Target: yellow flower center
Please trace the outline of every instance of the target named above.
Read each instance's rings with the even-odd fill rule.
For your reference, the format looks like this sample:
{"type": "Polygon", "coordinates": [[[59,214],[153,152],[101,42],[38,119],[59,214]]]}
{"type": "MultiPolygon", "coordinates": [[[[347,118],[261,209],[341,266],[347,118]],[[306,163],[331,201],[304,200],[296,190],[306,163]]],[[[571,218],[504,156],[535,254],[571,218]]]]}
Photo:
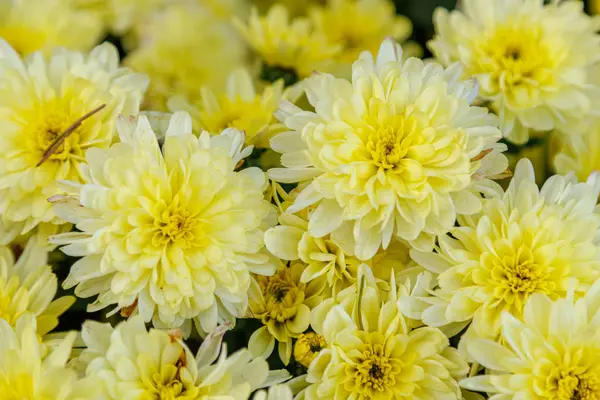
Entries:
{"type": "Polygon", "coordinates": [[[579,375],[575,375],[571,374],[565,374],[558,382],[557,400],[596,400],[600,399],[600,378],[593,374],[586,373],[579,375]]]}
{"type": "Polygon", "coordinates": [[[347,382],[347,388],[353,387],[351,391],[362,393],[371,399],[371,392],[385,392],[393,388],[396,384],[396,375],[399,369],[395,361],[385,354],[385,349],[383,344],[375,343],[377,344],[368,344],[361,354],[358,358],[358,363],[354,365],[348,365],[346,372],[351,382],[347,382]]]}
{"type": "Polygon", "coordinates": [[[191,384],[182,383],[181,374],[181,370],[185,365],[185,353],[183,353],[175,366],[170,364],[161,366],[160,371],[153,372],[149,378],[143,378],[146,388],[146,396],[142,399],[155,400],[184,400],[196,398],[200,390],[191,384]]]}
{"type": "Polygon", "coordinates": [[[259,281],[265,300],[265,308],[266,312],[262,315],[262,323],[267,324],[271,321],[281,323],[294,317],[297,311],[297,306],[303,303],[305,297],[303,289],[305,285],[301,283],[298,287],[291,279],[290,274],[281,273],[268,277],[259,277],[259,281]]]}
{"type": "Polygon", "coordinates": [[[154,222],[155,232],[153,238],[153,244],[157,246],[162,246],[174,243],[186,248],[193,247],[197,239],[194,230],[199,221],[187,210],[174,204],[157,215],[154,222]]]}
{"type": "Polygon", "coordinates": [[[309,367],[310,363],[315,359],[321,350],[327,347],[324,337],[313,332],[309,332],[301,335],[298,337],[294,347],[294,358],[297,362],[306,367],[309,367]]]}
{"type": "Polygon", "coordinates": [[[560,55],[550,51],[546,42],[543,31],[540,27],[526,23],[509,24],[499,27],[492,33],[482,38],[476,49],[477,57],[475,57],[474,74],[490,74],[493,85],[497,91],[503,91],[511,101],[520,103],[528,97],[534,95],[528,101],[534,102],[541,93],[535,91],[525,96],[522,90],[552,84],[553,78],[552,70],[561,60],[560,55]]]}

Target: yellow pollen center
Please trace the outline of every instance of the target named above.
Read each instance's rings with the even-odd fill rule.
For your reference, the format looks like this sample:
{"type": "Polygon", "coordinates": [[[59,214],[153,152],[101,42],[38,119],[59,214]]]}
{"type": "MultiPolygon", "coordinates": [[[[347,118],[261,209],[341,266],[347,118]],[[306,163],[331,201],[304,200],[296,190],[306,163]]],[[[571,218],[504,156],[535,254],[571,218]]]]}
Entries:
{"type": "Polygon", "coordinates": [[[565,374],[558,382],[557,400],[600,400],[600,379],[594,374],[585,373],[577,376],[570,374],[569,375],[565,374]]]}
{"type": "Polygon", "coordinates": [[[362,388],[362,391],[372,391],[383,392],[394,386],[396,382],[393,365],[388,357],[384,353],[383,345],[376,345],[370,346],[368,350],[364,351],[361,358],[361,362],[356,368],[354,375],[355,382],[358,388],[362,388]]]}
{"type": "Polygon", "coordinates": [[[185,385],[182,381],[180,376],[182,367],[186,364],[180,361],[175,365],[170,364],[161,366],[160,370],[151,374],[150,379],[145,379],[146,391],[147,396],[143,399],[162,400],[171,400],[195,398],[199,390],[192,385],[185,385]]]}
{"type": "Polygon", "coordinates": [[[265,313],[260,316],[263,323],[267,326],[271,320],[275,323],[282,323],[296,315],[298,306],[304,302],[305,295],[303,291],[304,283],[299,288],[290,278],[289,274],[282,273],[269,277],[259,277],[259,282],[265,301],[265,313]]]}
{"type": "Polygon", "coordinates": [[[397,128],[393,126],[385,126],[378,129],[371,137],[367,145],[373,160],[374,164],[383,169],[394,169],[406,155],[408,150],[403,143],[404,136],[402,132],[397,130],[397,128]]]}
{"type": "Polygon", "coordinates": [[[191,246],[191,242],[196,238],[193,231],[198,222],[197,219],[192,216],[190,212],[182,208],[175,207],[172,209],[168,209],[161,214],[159,218],[156,219],[154,223],[156,230],[155,235],[153,239],[156,245],[163,245],[176,242],[184,246],[191,246]]]}

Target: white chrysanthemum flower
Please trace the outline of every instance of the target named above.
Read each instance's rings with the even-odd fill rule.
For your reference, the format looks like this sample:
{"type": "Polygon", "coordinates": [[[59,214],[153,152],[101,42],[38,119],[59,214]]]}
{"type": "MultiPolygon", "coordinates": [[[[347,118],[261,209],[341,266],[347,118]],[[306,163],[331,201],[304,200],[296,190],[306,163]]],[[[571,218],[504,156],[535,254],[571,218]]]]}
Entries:
{"type": "Polygon", "coordinates": [[[465,76],[476,78],[481,86],[479,94],[481,100],[491,102],[491,107],[499,116],[509,139],[517,144],[527,142],[531,131],[549,131],[556,128],[570,134],[592,108],[589,89],[591,68],[600,58],[600,37],[597,33],[599,22],[584,14],[582,1],[554,1],[547,4],[542,0],[463,0],[461,10],[450,12],[440,7],[434,15],[437,36],[429,44],[435,56],[444,64],[459,62],[465,66],[465,76]]]}
{"type": "Polygon", "coordinates": [[[434,235],[445,234],[454,224],[457,214],[477,212],[480,207],[479,197],[470,190],[485,181],[485,176],[503,173],[507,167],[507,159],[498,151],[504,148],[495,142],[502,136],[496,125],[496,118],[485,109],[469,105],[476,95],[476,86],[471,82],[459,82],[461,71],[457,66],[445,70],[436,63],[425,64],[414,57],[402,62],[401,49],[394,41],[385,40],[376,60],[367,52],[354,64],[352,82],[325,74],[317,74],[305,81],[309,101],[315,108],[315,112],[305,111],[285,102],[277,114],[291,131],[276,136],[270,141],[273,149],[283,154],[280,162],[287,168],[276,168],[269,171],[271,178],[281,182],[311,181],[288,211],[296,212],[320,201],[307,227],[315,238],[335,233],[346,221],[351,223],[356,257],[364,261],[372,258],[379,248],[387,248],[393,237],[407,241],[420,248],[431,248],[434,235]]]}
{"type": "Polygon", "coordinates": [[[552,299],[565,297],[570,290],[577,296],[583,296],[600,277],[600,213],[596,206],[600,188],[600,181],[595,174],[586,182],[578,183],[574,174],[553,176],[539,189],[535,182],[533,167],[527,159],[522,159],[517,166],[515,175],[507,190],[485,200],[481,211],[471,216],[459,218],[459,226],[450,231],[451,236],[439,236],[437,253],[412,251],[411,255],[415,261],[437,275],[438,288],[428,296],[415,296],[404,298],[403,311],[413,318],[421,319],[429,326],[444,327],[455,334],[472,321],[471,326],[463,338],[482,337],[498,340],[501,332],[501,314],[506,311],[518,318],[522,316],[525,303],[534,293],[544,293],[552,299]]]}
{"type": "Polygon", "coordinates": [[[269,371],[267,362],[259,357],[254,359],[245,348],[228,357],[225,345],[221,346],[224,329],[207,336],[196,355],[181,341],[181,332],[155,329],[147,331],[142,316],[136,316],[114,328],[107,324],[103,324],[93,321],[88,321],[84,324],[82,332],[83,341],[87,347],[78,358],[84,366],[86,379],[100,382],[104,399],[111,400],[134,399],[158,399],[201,400],[220,399],[243,400],[248,399],[252,391],[260,387],[268,377],[269,371]]]}
{"type": "Polygon", "coordinates": [[[56,217],[47,199],[60,192],[54,182],[63,179],[81,181],[81,164],[85,162],[85,151],[93,147],[108,148],[114,139],[116,117],[119,113],[133,114],[138,112],[140,102],[147,84],[147,78],[120,67],[116,48],[109,44],[100,45],[87,54],[58,50],[47,60],[38,52],[24,62],[6,42],[0,41],[0,137],[3,148],[0,154],[0,234],[0,243],[7,244],[17,235],[27,233],[41,223],[61,224],[65,222],[56,217]],[[59,141],[67,129],[86,115],[90,116],[63,140],[59,141]]]}
{"type": "Polygon", "coordinates": [[[58,287],[58,280],[48,263],[48,249],[37,236],[32,236],[20,254],[16,254],[9,246],[0,246],[0,319],[7,321],[9,325],[14,326],[22,314],[29,313],[36,317],[37,334],[42,337],[54,329],[58,324],[58,317],[62,314],[73,304],[74,300],[73,296],[65,296],[54,300],[58,287]]]}
{"type": "Polygon", "coordinates": [[[181,327],[188,336],[193,318],[199,331],[211,332],[221,322],[234,320],[245,312],[251,272],[263,275],[271,275],[276,268],[262,243],[269,215],[275,212],[262,193],[268,184],[265,175],[259,168],[250,168],[237,172],[235,166],[251,152],[251,148],[243,148],[244,138],[241,132],[230,129],[215,137],[204,131],[198,138],[193,134],[189,114],[176,113],[171,120],[162,150],[145,116],[135,119],[121,118],[118,122],[118,131],[121,142],[107,150],[91,149],[87,154],[88,165],[83,170],[84,184],[69,183],[76,195],[56,199],[56,211],[64,218],[74,223],[80,231],[56,236],[50,240],[56,244],[67,245],[61,249],[68,255],[85,256],[74,264],[64,286],[68,288],[79,284],[74,293],[82,297],[99,296],[89,310],[97,310],[116,303],[118,309],[135,305],[146,321],[153,320],[158,326],[181,327]]]}
{"type": "Polygon", "coordinates": [[[22,399],[41,400],[71,400],[89,398],[84,395],[76,393],[77,381],[76,372],[66,367],[76,335],[75,331],[70,333],[48,353],[49,349],[38,341],[36,330],[35,318],[28,313],[18,319],[14,328],[4,320],[0,318],[0,397],[4,400],[22,399]]]}
{"type": "Polygon", "coordinates": [[[487,368],[486,374],[469,378],[460,382],[461,386],[469,389],[488,393],[490,399],[573,400],[594,400],[600,398],[600,282],[597,282],[586,294],[584,298],[575,301],[572,297],[553,301],[547,296],[540,293],[533,295],[527,302],[522,319],[516,318],[508,313],[502,314],[502,334],[505,339],[503,346],[488,339],[478,339],[470,343],[467,348],[470,355],[481,365],[487,368]]]}

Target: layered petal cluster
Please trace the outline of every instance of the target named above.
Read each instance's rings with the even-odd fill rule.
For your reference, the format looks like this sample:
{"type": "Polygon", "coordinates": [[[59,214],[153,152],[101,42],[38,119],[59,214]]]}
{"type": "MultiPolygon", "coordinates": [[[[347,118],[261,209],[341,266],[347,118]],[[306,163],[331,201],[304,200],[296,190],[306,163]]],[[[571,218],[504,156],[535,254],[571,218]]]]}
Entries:
{"type": "Polygon", "coordinates": [[[355,283],[360,265],[365,264],[370,266],[375,276],[382,281],[389,281],[392,269],[396,274],[395,279],[402,282],[406,276],[415,276],[424,270],[412,262],[409,255],[409,247],[407,243],[394,238],[385,250],[379,249],[373,257],[367,260],[359,260],[354,252],[356,245],[351,222],[346,221],[336,230],[330,234],[322,236],[315,235],[309,228],[313,218],[329,218],[328,215],[314,216],[315,206],[313,205],[295,213],[287,212],[306,185],[301,185],[285,196],[284,202],[280,204],[280,213],[277,226],[268,229],[265,234],[265,243],[268,250],[279,259],[290,261],[300,261],[306,265],[300,278],[301,283],[306,283],[318,280],[326,280],[326,286],[325,292],[329,295],[335,294],[355,283]]]}
{"type": "Polygon", "coordinates": [[[471,191],[487,185],[484,177],[503,173],[507,167],[507,160],[501,152],[504,147],[495,143],[501,138],[495,117],[482,108],[469,105],[476,95],[474,82],[460,82],[461,70],[457,65],[446,70],[436,63],[427,64],[413,57],[403,62],[401,48],[391,40],[385,40],[376,59],[366,51],[354,65],[352,82],[325,74],[317,74],[305,81],[308,98],[315,111],[305,111],[289,103],[282,103],[278,116],[291,131],[275,136],[271,141],[272,148],[282,154],[281,161],[285,168],[270,169],[269,174],[273,180],[285,183],[303,181],[309,182],[288,210],[293,213],[318,203],[307,227],[314,237],[322,237],[350,224],[355,243],[354,254],[359,260],[369,260],[381,248],[386,249],[394,238],[408,241],[417,248],[431,248],[434,236],[446,233],[454,224],[457,215],[476,212],[481,208],[479,196],[471,191]]]}
{"type": "Polygon", "coordinates": [[[200,5],[172,4],[162,11],[154,14],[143,25],[140,43],[128,56],[125,62],[135,70],[145,73],[152,79],[148,94],[145,98],[145,108],[161,111],[166,111],[168,98],[181,94],[192,100],[197,99],[199,87],[208,86],[217,90],[224,86],[230,73],[244,64],[246,51],[242,41],[238,36],[234,28],[219,18],[209,9],[200,5]]]}
{"type": "Polygon", "coordinates": [[[517,166],[515,175],[507,191],[485,200],[481,212],[468,217],[459,218],[459,226],[450,231],[451,235],[439,237],[435,253],[412,251],[411,256],[418,263],[437,275],[438,287],[431,296],[407,299],[405,310],[411,317],[422,319],[427,325],[436,327],[453,326],[450,330],[456,334],[470,322],[473,322],[464,338],[483,337],[497,340],[501,332],[503,312],[522,318],[525,302],[536,293],[542,293],[553,299],[564,297],[570,292],[577,297],[583,296],[600,277],[600,214],[596,207],[600,186],[598,178],[595,174],[586,182],[578,183],[573,174],[551,177],[540,190],[535,183],[534,172],[530,162],[524,158],[517,166]]]}
{"type": "Polygon", "coordinates": [[[267,84],[259,94],[256,89],[249,71],[244,68],[235,70],[228,78],[225,90],[216,92],[207,87],[202,88],[195,101],[191,101],[182,96],[177,96],[169,99],[168,106],[171,111],[186,111],[192,116],[194,123],[194,128],[207,131],[212,134],[218,134],[227,128],[234,128],[244,132],[246,136],[246,144],[261,148],[268,148],[270,138],[286,129],[274,116],[281,100],[284,96],[283,81],[279,80],[272,84],[267,84]]]}
{"type": "Polygon", "coordinates": [[[285,385],[276,385],[269,388],[268,391],[263,390],[259,392],[254,395],[253,400],[292,400],[294,397],[291,388],[285,385]]]}
{"type": "Polygon", "coordinates": [[[331,58],[340,51],[339,44],[330,44],[325,35],[315,30],[308,18],[302,17],[295,18],[290,20],[289,12],[282,4],[276,4],[271,7],[266,15],[260,16],[254,8],[247,24],[237,20],[236,25],[247,41],[263,62],[262,80],[271,81],[282,78],[287,86],[307,77],[314,71],[321,71],[331,62],[331,58]]]}
{"type": "Polygon", "coordinates": [[[272,353],[276,340],[278,344],[278,354],[283,363],[287,365],[292,354],[293,344],[293,339],[298,337],[309,328],[311,309],[318,305],[322,299],[321,294],[325,285],[325,280],[315,280],[308,283],[302,283],[301,277],[306,267],[303,263],[296,262],[282,268],[272,276],[256,276],[253,280],[249,292],[249,305],[248,316],[258,319],[262,322],[263,326],[254,332],[250,338],[248,347],[253,354],[266,358],[272,353]]]}
{"type": "Polygon", "coordinates": [[[267,361],[259,358],[253,359],[249,352],[244,349],[228,356],[226,346],[221,344],[224,330],[208,335],[195,356],[180,338],[181,332],[155,329],[147,331],[142,316],[137,316],[114,327],[93,321],[86,322],[83,327],[82,336],[86,348],[79,357],[78,361],[84,365],[86,378],[100,383],[101,394],[97,397],[104,400],[139,399],[176,399],[180,400],[219,399],[247,400],[252,391],[260,387],[267,378],[269,373],[267,361]]]}
{"type": "Polygon", "coordinates": [[[324,5],[311,8],[309,12],[311,20],[317,30],[325,35],[330,43],[340,45],[342,49],[336,58],[336,64],[331,71],[335,76],[345,76],[351,73],[351,65],[359,56],[362,51],[376,52],[384,39],[390,37],[401,43],[406,41],[412,32],[412,24],[407,17],[397,15],[394,5],[389,0],[328,0],[324,5]]]}
{"type": "Polygon", "coordinates": [[[54,300],[58,287],[58,280],[48,263],[48,249],[37,236],[32,236],[23,249],[18,248],[20,254],[16,254],[9,246],[0,246],[0,318],[6,321],[9,325],[14,326],[22,315],[30,313],[36,320],[37,334],[42,337],[54,329],[58,324],[58,317],[66,311],[73,303],[75,299],[71,296],[64,296],[54,300]]]}
{"type": "Polygon", "coordinates": [[[306,381],[309,385],[302,393],[305,399],[331,399],[335,400],[350,399],[462,399],[457,379],[465,376],[469,368],[456,349],[450,347],[447,337],[439,330],[429,327],[411,329],[400,312],[396,289],[393,284],[386,296],[379,291],[373,278],[365,275],[358,285],[358,294],[352,307],[337,305],[328,312],[320,328],[314,328],[323,335],[330,347],[322,350],[309,367],[306,381]]]}
{"type": "Polygon", "coordinates": [[[429,45],[436,57],[444,64],[459,62],[465,67],[465,76],[476,78],[480,85],[479,99],[489,102],[491,108],[500,116],[503,129],[514,143],[525,143],[532,132],[558,129],[570,134],[574,133],[581,120],[591,109],[591,103],[598,95],[589,90],[592,67],[600,58],[600,39],[597,21],[586,15],[583,9],[583,3],[578,1],[558,1],[547,3],[541,0],[464,0],[460,11],[449,12],[441,8],[436,11],[434,18],[437,35],[429,45]]]}
{"type": "Polygon", "coordinates": [[[557,152],[553,161],[553,165],[556,172],[563,175],[573,171],[578,179],[582,181],[586,180],[590,175],[596,171],[600,171],[600,122],[594,121],[589,128],[584,134],[580,135],[565,136],[559,137],[557,152]]]}
{"type": "Polygon", "coordinates": [[[84,256],[74,264],[63,286],[67,288],[78,285],[74,292],[81,297],[99,296],[89,310],[96,310],[115,304],[116,310],[137,308],[147,322],[151,320],[160,326],[182,327],[186,335],[190,334],[192,318],[199,331],[212,332],[218,323],[242,316],[246,308],[251,272],[268,276],[275,271],[275,266],[262,244],[269,215],[275,212],[262,195],[267,183],[265,174],[257,168],[248,168],[238,172],[234,168],[252,149],[243,147],[244,139],[241,132],[230,129],[215,137],[205,132],[198,137],[193,134],[190,116],[184,113],[176,113],[170,121],[162,149],[146,117],[119,119],[118,131],[121,142],[111,146],[108,150],[92,149],[87,152],[88,167],[83,169],[84,183],[67,182],[63,187],[72,191],[71,195],[53,198],[56,211],[65,219],[75,224],[80,231],[58,235],[51,239],[55,244],[66,245],[61,249],[70,256],[84,256]]]}
{"type": "Polygon", "coordinates": [[[486,374],[466,379],[460,382],[463,387],[473,390],[488,393],[491,399],[525,399],[539,400],[546,399],[569,400],[574,399],[591,400],[600,398],[600,336],[600,284],[596,283],[582,299],[575,300],[571,297],[553,301],[547,296],[540,293],[534,294],[527,302],[522,318],[518,318],[508,313],[502,314],[502,333],[505,340],[503,345],[487,339],[477,339],[468,345],[467,350],[478,363],[488,369],[486,374]]]}
{"type": "Polygon", "coordinates": [[[0,37],[7,41],[20,55],[27,55],[37,51],[40,51],[47,55],[51,54],[57,46],[79,51],[89,51],[101,38],[103,27],[102,18],[96,13],[74,7],[71,1],[57,0],[28,0],[26,1],[3,1],[0,5],[0,37]]]}
{"type": "Polygon", "coordinates": [[[51,350],[38,341],[35,317],[27,313],[19,318],[14,327],[5,320],[0,318],[0,393],[3,399],[60,400],[72,400],[92,398],[90,393],[81,392],[78,390],[77,374],[66,366],[76,336],[76,332],[71,332],[51,350]]]}
{"type": "Polygon", "coordinates": [[[39,52],[24,60],[5,42],[0,40],[0,138],[3,148],[0,159],[0,243],[7,244],[17,235],[27,233],[41,223],[63,224],[62,220],[56,217],[47,199],[58,192],[55,180],[81,181],[81,166],[85,161],[85,152],[90,148],[108,148],[114,139],[117,114],[133,114],[138,112],[140,102],[147,85],[147,77],[119,67],[118,49],[107,43],[94,48],[88,55],[59,49],[48,60],[39,52]],[[73,125],[87,116],[79,126],[73,125]],[[65,137],[71,127],[75,128],[65,137]]]}

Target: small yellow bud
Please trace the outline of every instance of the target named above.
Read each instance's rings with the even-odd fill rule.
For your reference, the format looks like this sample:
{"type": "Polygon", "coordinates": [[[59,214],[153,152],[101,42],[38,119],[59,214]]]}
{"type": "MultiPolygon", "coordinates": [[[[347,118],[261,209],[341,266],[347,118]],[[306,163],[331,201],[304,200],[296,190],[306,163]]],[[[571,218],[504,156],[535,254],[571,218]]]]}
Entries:
{"type": "Polygon", "coordinates": [[[327,344],[322,336],[313,332],[309,332],[299,336],[295,344],[293,353],[295,360],[303,366],[308,367],[322,349],[327,347],[327,344]]]}

